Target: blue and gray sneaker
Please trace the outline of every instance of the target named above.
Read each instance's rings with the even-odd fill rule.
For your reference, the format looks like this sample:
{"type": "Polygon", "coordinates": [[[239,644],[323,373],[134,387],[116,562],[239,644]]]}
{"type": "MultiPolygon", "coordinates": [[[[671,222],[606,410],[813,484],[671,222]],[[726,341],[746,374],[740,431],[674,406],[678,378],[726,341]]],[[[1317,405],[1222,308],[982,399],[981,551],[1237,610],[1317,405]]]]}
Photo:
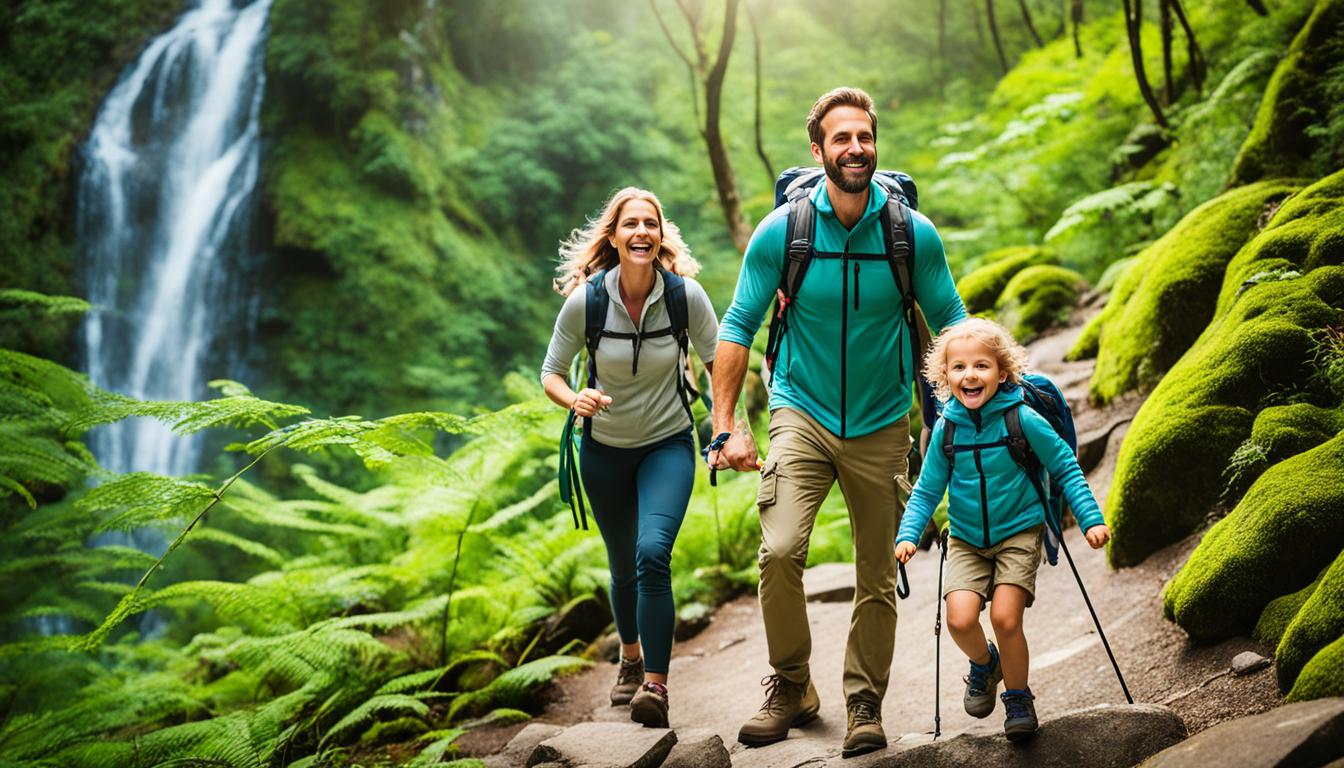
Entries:
{"type": "Polygon", "coordinates": [[[1029,689],[1006,689],[1001,696],[1005,707],[1006,715],[1004,730],[1006,737],[1013,742],[1021,742],[1031,739],[1037,732],[1038,722],[1034,707],[1034,698],[1029,689]]]}
{"type": "Polygon", "coordinates": [[[964,696],[964,705],[966,713],[977,718],[984,718],[990,715],[995,707],[997,686],[1003,677],[997,649],[992,641],[988,641],[990,660],[985,666],[970,661],[970,673],[963,678],[966,685],[964,696]]]}

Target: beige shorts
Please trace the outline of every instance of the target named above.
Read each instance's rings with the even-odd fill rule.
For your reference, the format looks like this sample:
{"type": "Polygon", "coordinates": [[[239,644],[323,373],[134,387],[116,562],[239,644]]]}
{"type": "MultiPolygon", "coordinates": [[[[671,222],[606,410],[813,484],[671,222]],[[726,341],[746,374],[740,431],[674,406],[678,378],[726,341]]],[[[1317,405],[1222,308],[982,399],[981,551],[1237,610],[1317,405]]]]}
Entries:
{"type": "Polygon", "coordinates": [[[957,538],[949,538],[947,558],[944,597],[954,590],[968,590],[977,593],[986,601],[991,601],[994,587],[1001,584],[1017,585],[1028,592],[1028,607],[1034,602],[1036,575],[1042,560],[1041,526],[1036,526],[1013,535],[989,548],[977,548],[957,538]]]}

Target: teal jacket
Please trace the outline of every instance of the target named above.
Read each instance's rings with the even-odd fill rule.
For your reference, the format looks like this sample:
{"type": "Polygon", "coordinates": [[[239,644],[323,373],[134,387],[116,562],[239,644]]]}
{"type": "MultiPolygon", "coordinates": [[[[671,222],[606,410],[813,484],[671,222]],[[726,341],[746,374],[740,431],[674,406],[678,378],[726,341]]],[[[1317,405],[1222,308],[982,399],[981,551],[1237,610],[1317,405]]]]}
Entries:
{"type": "MultiPolygon", "coordinates": [[[[813,259],[789,312],[789,329],[782,339],[771,384],[769,408],[791,407],[806,413],[839,437],[859,437],[893,424],[909,412],[914,368],[898,290],[886,259],[879,217],[888,195],[877,182],[870,182],[869,202],[861,219],[848,231],[836,217],[823,182],[810,193],[816,209],[813,259]]],[[[733,300],[720,326],[720,340],[750,347],[780,284],[786,250],[788,205],[779,207],[760,222],[747,248],[733,300]]],[[[936,228],[924,216],[912,212],[915,252],[914,291],[933,333],[966,317],[965,309],[956,291],[936,228]]]]}
{"type": "Polygon", "coordinates": [[[1105,521],[1071,449],[1042,416],[1024,404],[1021,388],[1007,384],[977,411],[970,411],[953,399],[932,431],[929,450],[901,522],[896,541],[917,542],[946,489],[949,493],[950,535],[976,547],[987,548],[1019,532],[1044,523],[1044,511],[1026,472],[1014,462],[1004,442],[1008,432],[1002,414],[1017,407],[1024,436],[1050,475],[1063,487],[1064,496],[1083,532],[1105,521]],[[951,468],[941,449],[943,432],[948,421],[956,423],[954,446],[999,444],[981,449],[957,451],[951,468]]]}

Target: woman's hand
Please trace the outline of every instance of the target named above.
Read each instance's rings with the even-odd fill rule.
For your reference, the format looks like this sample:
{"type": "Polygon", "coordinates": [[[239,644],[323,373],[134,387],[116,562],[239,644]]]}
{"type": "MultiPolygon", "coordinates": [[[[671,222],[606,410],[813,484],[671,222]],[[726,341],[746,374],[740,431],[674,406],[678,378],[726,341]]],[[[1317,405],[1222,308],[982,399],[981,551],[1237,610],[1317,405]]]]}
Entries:
{"type": "Polygon", "coordinates": [[[1093,549],[1098,549],[1105,545],[1110,538],[1110,532],[1108,527],[1104,524],[1098,524],[1088,529],[1084,534],[1087,541],[1093,549]]]}
{"type": "Polygon", "coordinates": [[[591,388],[585,388],[578,393],[570,407],[579,417],[589,418],[595,416],[599,411],[604,409],[611,404],[612,399],[599,390],[591,388]]]}
{"type": "Polygon", "coordinates": [[[895,544],[895,558],[905,565],[915,554],[917,550],[916,545],[907,541],[903,541],[895,544]]]}

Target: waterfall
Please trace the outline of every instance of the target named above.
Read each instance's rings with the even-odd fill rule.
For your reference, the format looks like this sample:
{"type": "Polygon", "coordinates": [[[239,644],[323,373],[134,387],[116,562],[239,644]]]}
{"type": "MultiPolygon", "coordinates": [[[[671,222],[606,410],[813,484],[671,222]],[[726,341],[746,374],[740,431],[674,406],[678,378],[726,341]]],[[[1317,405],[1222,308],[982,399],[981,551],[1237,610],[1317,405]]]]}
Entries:
{"type": "MultiPolygon", "coordinates": [[[[254,225],[259,158],[259,113],[264,84],[264,56],[270,0],[199,0],[169,31],[154,39],[124,74],[104,102],[83,152],[84,167],[77,194],[77,244],[89,299],[95,306],[83,325],[84,354],[90,379],[99,387],[145,400],[198,400],[208,396],[207,377],[237,374],[243,354],[237,343],[256,324],[257,302],[249,275],[258,258],[254,225]]],[[[167,425],[137,418],[93,430],[90,445],[102,465],[116,472],[143,471],[178,476],[199,470],[200,440],[173,435],[167,425]]]]}

